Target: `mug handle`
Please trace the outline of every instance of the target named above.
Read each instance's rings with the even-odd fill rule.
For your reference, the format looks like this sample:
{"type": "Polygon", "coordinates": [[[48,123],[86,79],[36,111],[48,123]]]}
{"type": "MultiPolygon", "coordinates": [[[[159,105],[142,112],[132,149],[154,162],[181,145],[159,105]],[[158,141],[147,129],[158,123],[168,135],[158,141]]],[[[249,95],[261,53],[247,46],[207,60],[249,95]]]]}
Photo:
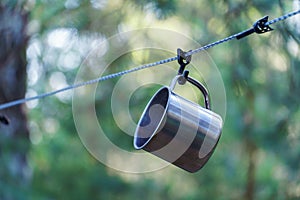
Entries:
{"type": "MultiPolygon", "coordinates": [[[[188,76],[186,80],[190,83],[195,86],[200,90],[204,97],[204,102],[206,109],[211,110],[211,105],[210,103],[208,90],[199,82],[193,78],[189,77],[188,76]]],[[[181,75],[177,75],[172,81],[170,85],[171,92],[172,91],[173,91],[176,84],[179,80],[180,78],[184,78],[184,79],[186,78],[181,75]]]]}

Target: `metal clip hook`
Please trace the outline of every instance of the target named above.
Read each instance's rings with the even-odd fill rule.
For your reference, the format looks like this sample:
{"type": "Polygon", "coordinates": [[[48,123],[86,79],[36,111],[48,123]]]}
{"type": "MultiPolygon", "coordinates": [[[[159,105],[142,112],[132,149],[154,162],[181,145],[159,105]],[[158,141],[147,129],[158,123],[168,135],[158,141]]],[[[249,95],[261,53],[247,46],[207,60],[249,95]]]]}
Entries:
{"type": "Polygon", "coordinates": [[[268,22],[268,16],[265,16],[254,23],[252,28],[242,32],[240,34],[236,35],[236,39],[238,39],[238,40],[243,38],[255,32],[255,33],[260,34],[268,32],[274,30],[268,25],[265,24],[268,22]]]}
{"type": "Polygon", "coordinates": [[[182,75],[182,77],[181,75],[178,79],[178,83],[181,85],[184,85],[186,82],[188,78],[189,72],[188,70],[185,70],[182,75]]]}
{"type": "Polygon", "coordinates": [[[180,67],[178,71],[178,75],[184,74],[182,73],[184,72],[186,65],[188,65],[190,63],[191,59],[191,55],[187,56],[185,54],[187,53],[182,50],[183,49],[178,48],[177,51],[177,58],[178,62],[180,65],[180,67]]]}
{"type": "Polygon", "coordinates": [[[268,16],[266,16],[264,17],[256,22],[255,22],[253,26],[254,30],[257,34],[260,34],[268,32],[273,30],[275,29],[273,29],[268,25],[265,24],[268,22],[268,16]]]}

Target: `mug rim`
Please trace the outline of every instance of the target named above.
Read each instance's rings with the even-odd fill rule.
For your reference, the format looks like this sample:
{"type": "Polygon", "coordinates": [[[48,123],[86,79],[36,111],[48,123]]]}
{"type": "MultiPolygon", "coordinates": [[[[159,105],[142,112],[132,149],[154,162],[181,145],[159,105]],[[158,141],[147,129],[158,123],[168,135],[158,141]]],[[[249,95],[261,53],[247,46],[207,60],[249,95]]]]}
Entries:
{"type": "Polygon", "coordinates": [[[171,91],[170,87],[166,86],[163,86],[154,94],[147,104],[141,116],[137,125],[137,127],[134,134],[134,139],[133,144],[134,142],[134,148],[138,150],[143,149],[152,139],[157,133],[157,131],[161,125],[165,117],[169,106],[171,91]],[[157,124],[157,125],[149,137],[144,137],[143,139],[147,140],[141,145],[137,145],[137,140],[139,139],[138,134],[139,130],[141,126],[139,125],[141,124],[143,120],[145,115],[150,107],[149,107],[153,102],[156,96],[163,90],[165,90],[165,88],[168,92],[167,101],[162,116],[161,114],[161,118],[157,124]]]}

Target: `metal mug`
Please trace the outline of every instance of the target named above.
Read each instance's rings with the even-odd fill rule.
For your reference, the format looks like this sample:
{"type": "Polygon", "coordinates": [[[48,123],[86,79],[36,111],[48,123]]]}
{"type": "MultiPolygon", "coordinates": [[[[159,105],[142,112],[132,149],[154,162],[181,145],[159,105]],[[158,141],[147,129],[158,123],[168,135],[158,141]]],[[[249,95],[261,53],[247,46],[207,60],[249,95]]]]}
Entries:
{"type": "Polygon", "coordinates": [[[223,122],[221,117],[210,110],[209,96],[207,90],[201,83],[190,77],[185,78],[181,75],[179,75],[174,78],[169,87],[164,86],[157,91],[151,99],[145,109],[138,123],[134,136],[134,145],[135,149],[143,149],[189,172],[195,172],[201,169],[206,163],[212,154],[220,138],[222,129],[223,122]],[[184,84],[185,80],[197,87],[201,91],[204,96],[205,104],[205,108],[178,95],[173,92],[175,86],[177,82],[184,84]]]}

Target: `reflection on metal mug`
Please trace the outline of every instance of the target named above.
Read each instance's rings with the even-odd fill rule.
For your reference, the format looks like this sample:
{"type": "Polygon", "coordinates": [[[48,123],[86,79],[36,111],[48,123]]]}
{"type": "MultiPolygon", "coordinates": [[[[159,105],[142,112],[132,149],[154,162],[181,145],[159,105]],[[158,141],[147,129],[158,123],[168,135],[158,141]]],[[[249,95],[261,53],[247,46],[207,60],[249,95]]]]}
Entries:
{"type": "Polygon", "coordinates": [[[137,126],[134,137],[134,147],[137,149],[143,149],[189,172],[195,172],[202,168],[211,156],[220,138],[222,129],[223,122],[221,117],[210,110],[209,96],[207,90],[201,83],[190,77],[185,78],[181,75],[177,75],[173,80],[169,87],[165,86],[159,89],[149,102],[144,111],[137,126]],[[204,96],[205,104],[206,109],[174,93],[173,90],[177,82],[184,84],[186,80],[198,88],[204,96]]]}

